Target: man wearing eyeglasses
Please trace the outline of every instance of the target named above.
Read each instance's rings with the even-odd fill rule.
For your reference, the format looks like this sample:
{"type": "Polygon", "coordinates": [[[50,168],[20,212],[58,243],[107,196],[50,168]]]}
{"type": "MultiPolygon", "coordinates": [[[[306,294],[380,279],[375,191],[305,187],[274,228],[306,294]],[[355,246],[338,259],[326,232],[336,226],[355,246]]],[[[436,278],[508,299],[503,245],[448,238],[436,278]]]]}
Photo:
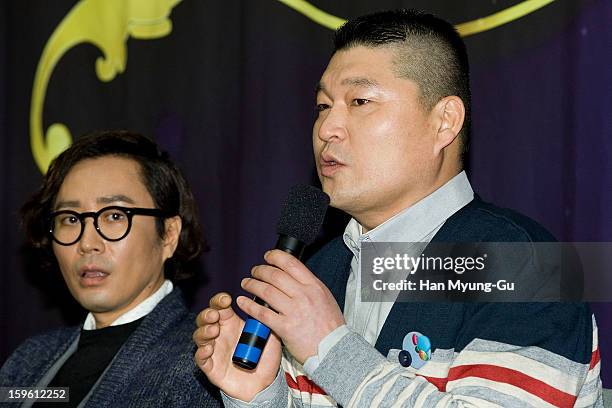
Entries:
{"type": "MultiPolygon", "coordinates": [[[[180,292],[168,278],[179,278],[185,274],[181,266],[198,255],[203,245],[194,200],[188,185],[178,169],[154,142],[138,134],[120,131],[95,133],[79,139],[53,162],[40,189],[22,210],[25,229],[31,243],[53,255],[52,263],[58,267],[71,294],[81,306],[89,312],[81,327],[65,328],[29,339],[15,351],[0,370],[0,387],[68,387],[70,403],[61,406],[198,406],[217,407],[220,402],[207,391],[208,382],[195,366],[192,359],[195,348],[191,340],[195,317],[188,312],[180,292]]],[[[46,405],[39,400],[34,406],[46,405]]]]}

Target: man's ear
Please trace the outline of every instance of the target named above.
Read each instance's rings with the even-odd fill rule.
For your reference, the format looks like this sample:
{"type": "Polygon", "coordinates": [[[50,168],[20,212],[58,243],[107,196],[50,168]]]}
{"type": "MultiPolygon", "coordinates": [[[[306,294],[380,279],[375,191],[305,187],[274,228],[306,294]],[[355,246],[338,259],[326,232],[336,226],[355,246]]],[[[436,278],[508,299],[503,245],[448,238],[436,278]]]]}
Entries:
{"type": "Polygon", "coordinates": [[[438,117],[439,121],[439,125],[434,146],[434,155],[438,156],[442,150],[455,141],[463,126],[465,118],[465,107],[462,100],[457,96],[447,96],[440,100],[435,106],[433,110],[438,117]]]}
{"type": "Polygon", "coordinates": [[[164,223],[165,225],[165,229],[163,241],[163,259],[164,261],[172,257],[175,251],[178,244],[182,227],[182,221],[179,215],[165,219],[164,223]]]}

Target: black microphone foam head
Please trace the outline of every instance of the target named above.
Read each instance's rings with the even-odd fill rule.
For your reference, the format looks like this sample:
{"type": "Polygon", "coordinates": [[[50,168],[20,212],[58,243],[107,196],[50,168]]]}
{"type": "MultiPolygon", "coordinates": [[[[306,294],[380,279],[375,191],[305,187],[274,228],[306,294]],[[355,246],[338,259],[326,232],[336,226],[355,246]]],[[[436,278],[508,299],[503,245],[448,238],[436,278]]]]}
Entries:
{"type": "Polygon", "coordinates": [[[322,225],[326,211],[330,201],[329,196],[319,189],[308,185],[298,185],[291,188],[286,201],[283,206],[277,228],[278,235],[286,235],[297,239],[307,245],[311,244],[315,240],[322,225]]]}

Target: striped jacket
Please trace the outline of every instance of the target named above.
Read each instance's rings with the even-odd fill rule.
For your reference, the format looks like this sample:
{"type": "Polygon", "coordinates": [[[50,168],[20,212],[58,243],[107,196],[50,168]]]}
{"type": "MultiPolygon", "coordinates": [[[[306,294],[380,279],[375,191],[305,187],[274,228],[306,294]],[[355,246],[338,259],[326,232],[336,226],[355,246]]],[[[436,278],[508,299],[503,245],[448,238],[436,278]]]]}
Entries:
{"type": "MultiPolygon", "coordinates": [[[[312,407],[341,405],[347,407],[391,406],[454,407],[571,407],[602,406],[599,353],[595,320],[587,304],[580,303],[399,303],[394,304],[374,347],[357,334],[349,332],[329,352],[314,371],[309,373],[285,351],[279,380],[265,406],[283,406],[312,407]],[[418,370],[401,366],[397,360],[404,336],[412,330],[428,335],[432,344],[431,360],[418,370]]],[[[449,218],[431,242],[524,242],[553,241],[553,237],[535,222],[514,212],[489,205],[477,198],[449,218]]],[[[312,257],[307,266],[330,288],[340,306],[344,305],[346,281],[350,272],[351,253],[338,237],[312,257]]]]}

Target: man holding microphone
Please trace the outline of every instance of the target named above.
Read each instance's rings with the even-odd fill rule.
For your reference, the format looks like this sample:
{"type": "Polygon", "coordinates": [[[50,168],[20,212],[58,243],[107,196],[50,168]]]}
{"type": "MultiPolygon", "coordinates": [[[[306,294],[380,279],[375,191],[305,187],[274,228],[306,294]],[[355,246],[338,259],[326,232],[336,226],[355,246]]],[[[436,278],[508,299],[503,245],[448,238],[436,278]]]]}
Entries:
{"type": "Polygon", "coordinates": [[[273,331],[256,370],[246,371],[232,364],[231,357],[244,324],[231,307],[231,296],[221,293],[211,299],[210,306],[198,315],[194,340],[198,347],[194,360],[213,384],[222,388],[225,406],[435,406],[602,406],[596,322],[586,303],[443,303],[361,302],[359,296],[361,247],[366,242],[522,242],[554,241],[553,237],[537,223],[517,213],[487,204],[474,194],[462,165],[467,150],[470,121],[469,69],[465,46],[452,25],[431,15],[407,10],[380,12],[351,20],[336,32],[334,53],[317,87],[316,104],[318,115],[313,128],[313,150],[323,190],[331,197],[331,205],[352,215],[343,235],[331,241],[305,265],[290,255],[274,249],[263,256],[267,264],[252,268],[252,278],[243,279],[242,287],[271,305],[269,309],[243,296],[235,300],[243,311],[268,326],[273,331]],[[425,365],[401,360],[402,342],[408,334],[425,339],[432,349],[425,365]]]}

